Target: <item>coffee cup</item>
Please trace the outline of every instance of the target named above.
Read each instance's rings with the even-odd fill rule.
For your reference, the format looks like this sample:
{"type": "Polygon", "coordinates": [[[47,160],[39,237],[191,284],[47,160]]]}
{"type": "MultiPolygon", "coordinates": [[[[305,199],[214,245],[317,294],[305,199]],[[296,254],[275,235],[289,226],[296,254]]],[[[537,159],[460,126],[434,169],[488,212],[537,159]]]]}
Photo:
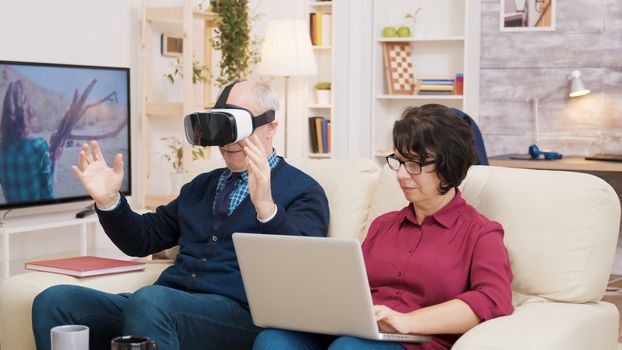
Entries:
{"type": "Polygon", "coordinates": [[[145,350],[154,349],[159,350],[159,348],[155,341],[151,340],[147,337],[141,336],[127,335],[125,336],[120,336],[112,339],[111,344],[111,350],[145,350]]]}
{"type": "Polygon", "coordinates": [[[54,327],[50,330],[51,336],[51,350],[89,350],[89,327],[82,325],[63,325],[54,327]]]}

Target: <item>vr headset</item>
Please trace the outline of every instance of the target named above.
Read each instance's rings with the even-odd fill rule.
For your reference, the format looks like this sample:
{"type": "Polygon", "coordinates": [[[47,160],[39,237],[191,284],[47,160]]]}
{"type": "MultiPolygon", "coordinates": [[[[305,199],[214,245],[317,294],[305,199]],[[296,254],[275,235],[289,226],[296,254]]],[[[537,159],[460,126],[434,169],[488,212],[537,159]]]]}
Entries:
{"type": "Polygon", "coordinates": [[[213,108],[208,110],[195,112],[184,117],[184,126],[186,137],[189,143],[199,146],[223,146],[229,144],[238,142],[250,136],[256,128],[275,120],[275,110],[268,111],[258,116],[254,116],[250,111],[242,107],[225,103],[233,86],[237,83],[237,81],[225,87],[213,108]]]}

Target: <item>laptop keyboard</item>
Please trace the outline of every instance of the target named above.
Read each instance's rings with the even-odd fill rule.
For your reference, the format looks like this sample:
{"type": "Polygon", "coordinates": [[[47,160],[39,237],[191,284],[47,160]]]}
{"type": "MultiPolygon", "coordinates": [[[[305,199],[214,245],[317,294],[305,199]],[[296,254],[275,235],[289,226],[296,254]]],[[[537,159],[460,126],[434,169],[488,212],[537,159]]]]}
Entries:
{"type": "Polygon", "coordinates": [[[594,160],[607,161],[618,162],[622,162],[622,154],[606,153],[598,153],[591,156],[585,157],[586,160],[594,160]]]}

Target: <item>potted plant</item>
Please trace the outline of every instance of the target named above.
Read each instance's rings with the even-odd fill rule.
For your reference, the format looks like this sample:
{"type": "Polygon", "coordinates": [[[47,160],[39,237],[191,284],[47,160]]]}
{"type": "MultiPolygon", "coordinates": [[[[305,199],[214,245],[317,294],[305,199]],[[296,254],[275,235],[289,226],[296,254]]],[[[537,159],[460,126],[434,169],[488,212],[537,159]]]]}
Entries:
{"type": "Polygon", "coordinates": [[[410,29],[407,27],[401,27],[398,30],[398,36],[409,37],[413,32],[416,37],[420,37],[424,35],[424,29],[421,21],[416,19],[422,8],[417,8],[413,13],[407,13],[404,17],[405,20],[411,20],[412,24],[410,29]],[[399,30],[403,30],[403,35],[399,35],[399,30]]]}
{"type": "MultiPolygon", "coordinates": [[[[184,169],[183,156],[183,144],[177,137],[173,136],[169,137],[165,137],[160,139],[165,142],[167,146],[167,152],[161,155],[162,159],[167,160],[173,169],[171,176],[171,188],[173,193],[178,193],[182,185],[184,169]]],[[[210,149],[206,147],[192,146],[192,160],[205,159],[209,158],[210,154],[210,149]]]]}
{"type": "Polygon", "coordinates": [[[253,14],[249,15],[248,0],[211,0],[211,9],[218,14],[216,21],[215,35],[212,41],[214,48],[221,51],[221,56],[219,64],[220,70],[220,74],[216,79],[217,86],[223,86],[229,82],[247,77],[250,72],[250,65],[259,62],[260,56],[257,47],[259,43],[258,39],[250,37],[251,23],[259,18],[261,14],[253,14]]]}
{"type": "Polygon", "coordinates": [[[314,87],[316,95],[317,103],[321,105],[329,105],[331,102],[331,82],[319,82],[314,85],[314,87]]]}
{"type": "MultiPolygon", "coordinates": [[[[208,70],[208,67],[200,64],[198,60],[193,57],[192,70],[192,78],[193,84],[199,83],[199,82],[203,83],[207,81],[207,77],[203,74],[208,70]]],[[[183,78],[183,67],[182,60],[178,57],[173,65],[174,71],[171,73],[164,74],[164,77],[168,80],[174,85],[176,77],[183,78]]]]}

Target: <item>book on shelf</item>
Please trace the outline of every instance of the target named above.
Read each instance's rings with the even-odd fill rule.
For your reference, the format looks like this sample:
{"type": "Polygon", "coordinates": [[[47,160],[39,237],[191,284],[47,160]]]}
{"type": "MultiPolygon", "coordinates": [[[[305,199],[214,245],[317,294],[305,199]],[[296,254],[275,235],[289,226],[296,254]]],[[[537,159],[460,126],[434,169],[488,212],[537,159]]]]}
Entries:
{"type": "Polygon", "coordinates": [[[331,133],[332,133],[330,120],[320,116],[314,116],[308,118],[309,133],[310,145],[312,153],[330,153],[332,144],[331,143],[331,133]]]}
{"type": "Polygon", "coordinates": [[[315,120],[316,136],[318,146],[317,151],[317,153],[324,153],[323,147],[322,132],[322,122],[323,118],[318,116],[315,120]]]}
{"type": "Polygon", "coordinates": [[[421,90],[416,94],[421,95],[453,95],[453,91],[433,91],[425,90],[421,90]]]}
{"type": "Polygon", "coordinates": [[[45,260],[26,262],[25,269],[30,270],[62,274],[78,277],[88,277],[111,274],[135,271],[140,271],[145,269],[145,263],[141,262],[131,261],[90,256],[75,257],[45,260]]]}
{"type": "Polygon", "coordinates": [[[318,143],[315,121],[316,118],[322,118],[320,117],[309,117],[308,119],[309,135],[310,142],[311,152],[316,153],[318,153],[318,143]]]}
{"type": "Polygon", "coordinates": [[[309,27],[311,40],[313,46],[327,46],[332,44],[332,15],[329,13],[319,12],[310,13],[309,27]]]}
{"type": "Polygon", "coordinates": [[[327,132],[326,136],[327,140],[327,153],[331,153],[332,151],[332,146],[331,139],[332,141],[331,133],[332,135],[331,121],[329,120],[327,124],[327,132]]]}
{"type": "Polygon", "coordinates": [[[331,23],[332,19],[332,15],[331,14],[323,13],[321,17],[321,30],[320,34],[321,40],[321,45],[326,46],[330,46],[332,43],[332,27],[331,23]]]}
{"type": "Polygon", "coordinates": [[[419,85],[419,89],[421,90],[438,91],[451,91],[455,88],[454,87],[453,85],[419,85]]]}
{"type": "Polygon", "coordinates": [[[322,147],[323,153],[327,153],[329,152],[328,147],[328,140],[327,136],[328,130],[328,125],[329,121],[327,119],[323,119],[322,122],[322,147]]]}
{"type": "Polygon", "coordinates": [[[419,82],[423,84],[434,85],[453,85],[455,81],[453,80],[455,79],[428,79],[422,78],[424,79],[419,79],[419,82]]]}

